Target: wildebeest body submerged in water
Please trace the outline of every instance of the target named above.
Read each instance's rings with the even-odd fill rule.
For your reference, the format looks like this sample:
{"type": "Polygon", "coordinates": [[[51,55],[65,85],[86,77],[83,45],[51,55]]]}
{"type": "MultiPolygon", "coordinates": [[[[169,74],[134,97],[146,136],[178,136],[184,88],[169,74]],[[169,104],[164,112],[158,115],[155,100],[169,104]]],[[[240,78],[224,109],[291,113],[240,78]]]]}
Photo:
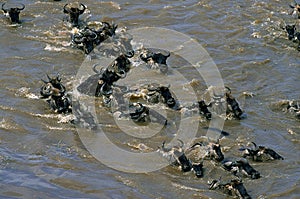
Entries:
{"type": "Polygon", "coordinates": [[[71,97],[68,93],[67,95],[65,87],[61,82],[61,79],[59,75],[59,74],[54,78],[50,78],[47,74],[48,81],[42,80],[45,84],[41,87],[40,92],[41,96],[49,103],[50,107],[54,112],[61,113],[67,113],[72,112],[72,106],[71,97]]]}
{"type": "Polygon", "coordinates": [[[5,8],[5,4],[7,3],[3,3],[2,5],[2,9],[4,13],[8,13],[9,16],[12,23],[21,23],[19,15],[20,15],[20,11],[24,10],[25,9],[25,5],[21,3],[20,2],[20,7],[17,7],[5,8]]]}

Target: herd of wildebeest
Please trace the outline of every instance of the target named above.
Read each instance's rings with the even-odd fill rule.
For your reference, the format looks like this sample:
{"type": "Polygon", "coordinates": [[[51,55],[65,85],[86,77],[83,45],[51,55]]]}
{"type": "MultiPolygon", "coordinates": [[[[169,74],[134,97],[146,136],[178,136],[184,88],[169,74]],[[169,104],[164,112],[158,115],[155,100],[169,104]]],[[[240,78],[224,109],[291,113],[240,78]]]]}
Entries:
{"type": "MultiPolygon", "coordinates": [[[[244,147],[240,149],[242,153],[241,158],[229,157],[225,157],[222,151],[219,141],[215,142],[197,142],[189,147],[185,147],[182,141],[178,139],[178,145],[170,147],[166,147],[164,142],[158,151],[160,153],[175,165],[179,167],[182,172],[186,172],[193,171],[198,178],[202,178],[204,174],[203,167],[203,161],[208,159],[214,161],[225,170],[232,173],[235,177],[230,182],[222,182],[221,179],[216,179],[209,182],[209,189],[213,190],[218,189],[230,195],[240,198],[251,198],[244,187],[242,180],[243,177],[248,177],[252,179],[257,179],[261,177],[260,172],[253,168],[249,162],[264,162],[272,160],[283,160],[284,158],[272,149],[264,146],[258,146],[253,141],[251,146],[244,147]]],[[[97,65],[93,65],[94,76],[90,77],[86,83],[78,86],[79,91],[89,90],[87,94],[92,95],[102,100],[105,106],[109,106],[114,96],[117,81],[126,77],[132,67],[131,58],[136,57],[142,62],[147,64],[151,69],[155,69],[166,75],[168,69],[167,58],[173,55],[169,52],[164,52],[158,49],[145,48],[136,50],[130,49],[130,40],[125,44],[121,42],[117,45],[124,45],[122,49],[127,49],[122,54],[117,56],[113,62],[105,68],[98,70],[96,69],[97,65]]],[[[96,46],[101,46],[103,42],[116,36],[117,25],[106,22],[99,22],[100,27],[96,28],[90,26],[80,20],[80,15],[84,13],[87,8],[85,4],[79,3],[77,4],[67,4],[63,7],[63,11],[68,17],[68,27],[70,27],[71,43],[77,48],[81,50],[87,55],[91,53],[96,46]]],[[[59,74],[55,77],[51,77],[47,75],[47,80],[42,80],[44,84],[41,88],[40,92],[41,98],[45,100],[54,112],[62,114],[72,114],[72,95],[61,82],[61,78],[59,74]]],[[[149,84],[133,91],[124,91],[126,95],[138,99],[142,99],[146,102],[152,104],[157,104],[179,112],[182,107],[171,91],[169,86],[157,84],[149,84]]],[[[245,114],[240,107],[238,102],[232,94],[230,88],[225,87],[222,95],[212,96],[212,98],[219,98],[219,103],[223,99],[226,103],[226,118],[229,117],[239,120],[245,118],[245,114]]],[[[130,103],[131,111],[127,116],[137,123],[145,123],[150,121],[149,116],[149,107],[142,102],[130,103]]],[[[15,7],[11,7],[7,4],[3,2],[2,7],[3,12],[8,15],[12,23],[21,23],[19,16],[20,12],[25,9],[25,5],[21,4],[15,7]]],[[[195,103],[195,105],[202,116],[208,121],[213,119],[214,114],[210,108],[214,105],[202,99],[195,103]]],[[[288,39],[299,43],[298,50],[300,50],[300,33],[297,28],[296,24],[289,24],[284,27],[288,35],[288,39]]],[[[295,101],[287,101],[285,105],[286,110],[293,113],[300,119],[300,105],[295,101]]],[[[293,10],[290,14],[297,14],[300,20],[300,4],[296,2],[289,7],[293,10]]]]}

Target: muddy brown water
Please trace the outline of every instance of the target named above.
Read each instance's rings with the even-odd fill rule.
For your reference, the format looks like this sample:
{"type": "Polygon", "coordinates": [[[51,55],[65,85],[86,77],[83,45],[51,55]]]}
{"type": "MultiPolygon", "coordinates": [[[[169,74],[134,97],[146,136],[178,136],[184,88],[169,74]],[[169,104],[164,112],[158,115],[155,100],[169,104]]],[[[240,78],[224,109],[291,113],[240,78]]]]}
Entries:
{"type": "MultiPolygon", "coordinates": [[[[169,166],[157,171],[143,174],[124,173],[110,168],[91,156],[82,143],[73,124],[63,122],[68,118],[51,112],[44,101],[37,99],[42,78],[46,79],[46,73],[54,75],[58,72],[62,75],[62,80],[70,90],[77,71],[86,57],[82,52],[69,46],[69,29],[63,21],[64,16],[62,8],[66,1],[34,1],[24,0],[26,7],[21,13],[22,26],[12,26],[3,15],[0,19],[1,33],[0,42],[1,73],[0,80],[1,88],[0,113],[0,198],[228,198],[220,192],[208,190],[207,181],[222,176],[229,178],[224,171],[210,161],[204,161],[205,172],[203,178],[198,179],[191,173],[181,173],[177,168],[169,166]]],[[[252,164],[263,176],[256,180],[244,179],[243,181],[250,195],[254,198],[300,198],[299,180],[300,176],[299,154],[299,121],[293,116],[282,111],[278,102],[287,99],[299,99],[300,52],[296,50],[296,44],[288,40],[286,34],[281,28],[282,23],[293,23],[297,20],[289,15],[289,1],[266,0],[262,1],[251,0],[241,1],[207,1],[163,1],[157,0],[143,1],[94,1],[84,0],[89,9],[80,19],[90,21],[112,21],[123,27],[130,29],[148,26],[161,27],[181,32],[197,40],[207,51],[216,64],[226,85],[232,89],[233,95],[240,99],[241,105],[247,114],[247,119],[226,121],[223,129],[230,134],[220,141],[226,156],[238,156],[240,146],[252,141],[272,148],[283,156],[285,160],[252,164]],[[243,97],[242,92],[254,93],[254,97],[243,97]]],[[[142,141],[129,139],[115,128],[109,128],[117,145],[128,150],[142,141]]],[[[157,136],[153,142],[145,141],[141,143],[155,148],[155,144],[162,142],[164,138],[157,136]]],[[[208,123],[202,122],[197,136],[202,135],[208,123]]]]}

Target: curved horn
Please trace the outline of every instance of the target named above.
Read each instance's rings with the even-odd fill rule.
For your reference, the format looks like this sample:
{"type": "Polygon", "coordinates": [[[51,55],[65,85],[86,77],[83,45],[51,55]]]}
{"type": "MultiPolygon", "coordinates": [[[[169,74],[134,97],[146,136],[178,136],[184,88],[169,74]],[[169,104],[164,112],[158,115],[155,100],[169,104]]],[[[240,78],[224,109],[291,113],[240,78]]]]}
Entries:
{"type": "Polygon", "coordinates": [[[50,82],[48,82],[42,79],[40,80],[46,84],[50,82]]]}
{"type": "Polygon", "coordinates": [[[86,8],[86,6],[82,3],[79,4],[83,7],[83,9],[81,9],[81,10],[82,14],[85,10],[86,8]]]}
{"type": "Polygon", "coordinates": [[[169,152],[170,150],[171,149],[165,148],[165,142],[167,141],[163,141],[162,146],[161,147],[164,152],[169,152]]]}
{"type": "Polygon", "coordinates": [[[94,64],[92,68],[95,73],[97,74],[101,74],[103,70],[103,67],[102,69],[101,67],[99,72],[96,68],[98,65],[99,64],[94,64]]]}
{"type": "Polygon", "coordinates": [[[77,44],[83,43],[85,41],[83,40],[87,38],[84,37],[80,37],[82,38],[75,36],[77,35],[72,35],[72,41],[77,44]]]}
{"type": "Polygon", "coordinates": [[[112,90],[106,91],[104,91],[104,86],[106,86],[106,83],[105,83],[101,86],[100,91],[100,93],[105,95],[108,96],[106,95],[111,95],[112,94],[112,90]]]}
{"type": "Polygon", "coordinates": [[[117,74],[121,79],[125,78],[127,74],[126,73],[124,70],[119,71],[121,72],[116,72],[116,76],[117,74]]]}
{"type": "Polygon", "coordinates": [[[7,3],[3,3],[2,5],[2,9],[5,13],[9,11],[8,10],[4,8],[4,5],[7,3]]]}
{"type": "Polygon", "coordinates": [[[227,86],[224,87],[229,91],[229,94],[231,94],[231,89],[227,86]]]}
{"type": "Polygon", "coordinates": [[[97,40],[97,36],[98,37],[96,33],[92,31],[92,32],[94,36],[95,37],[90,37],[95,40],[96,38],[97,40]]]}
{"type": "Polygon", "coordinates": [[[144,105],[140,103],[140,102],[136,103],[140,106],[140,108],[136,110],[136,113],[140,114],[144,112],[145,110],[145,106],[142,106],[144,105]]]}
{"type": "Polygon", "coordinates": [[[53,80],[51,79],[53,78],[49,78],[51,77],[47,74],[46,74],[49,81],[53,80]]]}
{"type": "Polygon", "coordinates": [[[132,58],[134,55],[134,51],[132,50],[130,51],[125,54],[124,55],[128,58],[132,58]]]}
{"type": "Polygon", "coordinates": [[[203,143],[200,142],[196,143],[189,148],[193,148],[198,145],[201,146],[203,146],[203,143]]]}
{"type": "Polygon", "coordinates": [[[20,11],[21,10],[24,10],[25,6],[23,3],[21,3],[19,4],[23,7],[19,8],[16,8],[20,11]]]}
{"type": "Polygon", "coordinates": [[[254,146],[256,150],[257,148],[257,147],[256,143],[252,142],[251,142],[254,146]]]}
{"type": "Polygon", "coordinates": [[[67,8],[68,4],[68,3],[64,5],[63,9],[64,13],[69,13],[71,11],[67,8]]]}
{"type": "Polygon", "coordinates": [[[184,146],[184,142],[180,139],[177,139],[178,141],[181,145],[180,147],[182,148],[184,146]]]}

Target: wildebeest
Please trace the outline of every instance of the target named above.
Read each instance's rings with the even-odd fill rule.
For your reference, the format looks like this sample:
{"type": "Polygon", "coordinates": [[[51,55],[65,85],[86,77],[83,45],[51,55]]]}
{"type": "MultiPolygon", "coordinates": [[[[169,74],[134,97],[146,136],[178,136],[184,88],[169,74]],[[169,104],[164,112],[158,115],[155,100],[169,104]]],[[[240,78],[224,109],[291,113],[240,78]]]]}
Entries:
{"type": "Polygon", "coordinates": [[[212,190],[220,189],[221,190],[225,193],[231,196],[236,196],[240,199],[251,199],[251,197],[248,193],[241,180],[236,179],[232,179],[229,183],[221,183],[220,180],[214,180],[210,183],[209,184],[209,189],[212,190]]]}
{"type": "Polygon", "coordinates": [[[203,177],[203,163],[201,162],[199,163],[192,163],[192,170],[196,176],[196,177],[200,178],[203,177]]]}
{"type": "Polygon", "coordinates": [[[152,85],[148,85],[147,90],[148,90],[147,95],[147,100],[151,103],[157,103],[161,102],[165,103],[168,107],[173,108],[175,108],[175,106],[177,103],[175,99],[172,95],[169,88],[171,86],[165,86],[161,85],[151,84],[152,85]]]}
{"type": "Polygon", "coordinates": [[[3,3],[2,5],[2,9],[4,13],[8,13],[8,14],[10,18],[12,23],[21,23],[19,16],[21,10],[24,10],[25,6],[24,4],[20,3],[20,7],[5,8],[5,4],[7,3],[3,3]]]}
{"type": "Polygon", "coordinates": [[[232,90],[228,87],[226,87],[227,90],[229,90],[225,93],[227,105],[227,113],[233,113],[234,117],[238,119],[241,119],[243,114],[243,112],[239,106],[239,105],[236,99],[232,96],[231,91],[232,90]]]}
{"type": "Polygon", "coordinates": [[[291,40],[293,40],[295,38],[296,30],[296,25],[294,24],[292,25],[286,25],[284,29],[285,29],[288,35],[288,39],[291,40]]]}
{"type": "Polygon", "coordinates": [[[98,29],[96,29],[93,31],[97,34],[97,38],[95,42],[95,45],[99,45],[100,43],[104,41],[108,38],[114,36],[117,28],[119,26],[116,24],[111,24],[107,22],[101,22],[102,26],[98,29]]]}
{"type": "Polygon", "coordinates": [[[200,114],[204,115],[207,120],[210,120],[212,116],[211,112],[208,110],[209,105],[206,105],[204,101],[205,100],[202,100],[198,101],[199,110],[200,114]]]}
{"type": "Polygon", "coordinates": [[[97,33],[93,30],[87,27],[84,27],[86,28],[80,30],[74,34],[72,34],[71,38],[72,42],[76,45],[76,47],[84,51],[86,55],[93,51],[94,47],[96,44],[98,37],[97,33]]]}
{"type": "Polygon", "coordinates": [[[165,142],[163,142],[161,147],[160,152],[163,156],[167,158],[176,165],[178,165],[182,172],[186,172],[193,171],[194,173],[198,178],[203,177],[203,166],[202,162],[200,163],[195,163],[190,160],[186,155],[183,148],[183,141],[179,140],[178,140],[180,144],[179,146],[174,146],[171,148],[166,148],[165,146],[165,142]]]}
{"type": "Polygon", "coordinates": [[[64,4],[66,5],[63,7],[64,14],[65,13],[69,15],[69,20],[73,27],[78,27],[79,25],[79,15],[83,14],[86,9],[86,6],[84,4],[80,3],[80,7],[72,7],[68,4],[64,4]]]}
{"type": "Polygon", "coordinates": [[[140,56],[141,60],[145,62],[152,68],[159,68],[162,73],[166,73],[168,69],[167,62],[166,62],[168,57],[170,57],[170,52],[166,52],[168,53],[166,55],[159,51],[157,52],[156,53],[154,49],[147,49],[145,48],[141,50],[140,56]]]}
{"type": "Polygon", "coordinates": [[[250,157],[252,160],[262,162],[260,161],[277,160],[283,160],[284,158],[277,153],[272,149],[268,148],[264,146],[257,146],[256,143],[252,142],[253,146],[252,148],[246,148],[244,147],[239,150],[243,151],[243,158],[250,157]]]}
{"type": "Polygon", "coordinates": [[[149,112],[149,108],[145,106],[141,103],[132,103],[129,108],[133,109],[132,110],[129,114],[131,119],[135,122],[138,123],[143,123],[148,122],[150,121],[149,112]]]}
{"type": "Polygon", "coordinates": [[[256,179],[260,178],[260,173],[253,168],[248,162],[247,159],[243,158],[239,158],[241,159],[231,161],[229,160],[224,160],[222,163],[223,168],[226,170],[231,172],[235,175],[243,174],[252,178],[252,179],[256,179]]]}
{"type": "Polygon", "coordinates": [[[175,162],[180,168],[183,172],[186,172],[191,171],[192,167],[192,163],[186,156],[184,152],[183,145],[184,145],[182,141],[181,140],[177,140],[181,143],[180,144],[179,146],[174,146],[171,148],[166,148],[165,145],[165,141],[162,143],[161,150],[160,152],[172,162],[175,160],[175,162]]]}
{"type": "Polygon", "coordinates": [[[97,86],[95,94],[96,97],[103,96],[109,97],[112,93],[112,85],[117,81],[122,78],[125,78],[131,67],[131,61],[127,58],[129,58],[133,57],[134,53],[135,52],[131,51],[125,54],[122,54],[114,60],[112,64],[111,64],[102,72],[99,80],[97,86]]]}
{"type": "Polygon", "coordinates": [[[87,26],[81,29],[73,29],[73,34],[71,35],[71,39],[74,45],[75,43],[76,47],[84,51],[86,53],[84,54],[89,54],[94,48],[96,46],[110,37],[111,37],[116,34],[115,33],[117,26],[116,24],[110,24],[107,22],[101,22],[102,26],[101,27],[97,29],[87,26]]]}
{"type": "Polygon", "coordinates": [[[219,162],[223,160],[224,158],[224,156],[221,150],[221,147],[219,143],[215,143],[211,142],[205,145],[205,144],[201,142],[197,142],[188,149],[188,151],[195,154],[195,156],[199,156],[196,158],[201,159],[207,158],[215,160],[219,162]]]}
{"type": "Polygon", "coordinates": [[[40,94],[45,98],[50,96],[54,93],[52,92],[58,92],[62,94],[65,93],[66,89],[64,85],[61,83],[61,79],[59,74],[54,78],[52,78],[47,74],[48,81],[41,79],[44,83],[40,90],[40,94]],[[57,91],[53,90],[56,89],[57,91]]]}
{"type": "Polygon", "coordinates": [[[49,104],[51,109],[56,112],[59,113],[65,113],[72,112],[71,97],[66,92],[65,86],[63,84],[62,86],[60,75],[59,77],[59,73],[55,78],[50,78],[47,74],[48,81],[42,80],[44,83],[40,90],[41,97],[46,99],[46,100],[49,104]]]}

